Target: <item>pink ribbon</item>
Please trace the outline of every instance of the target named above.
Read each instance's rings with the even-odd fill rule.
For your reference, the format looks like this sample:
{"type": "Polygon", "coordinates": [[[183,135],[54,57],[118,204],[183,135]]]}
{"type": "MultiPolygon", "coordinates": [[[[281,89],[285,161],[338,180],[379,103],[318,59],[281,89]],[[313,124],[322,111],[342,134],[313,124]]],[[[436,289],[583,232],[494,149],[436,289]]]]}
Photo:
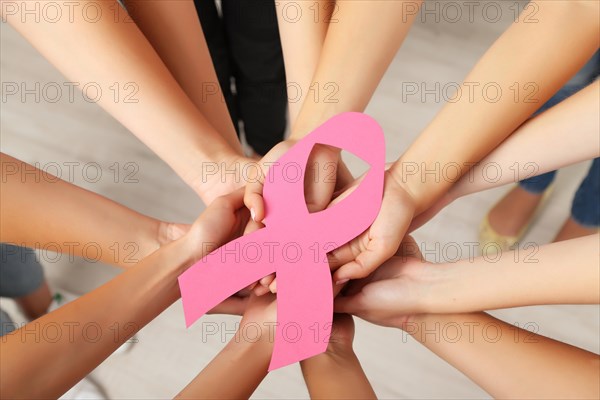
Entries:
{"type": "MultiPolygon", "coordinates": [[[[186,270],[179,278],[185,318],[188,327],[208,311],[233,294],[252,283],[274,272],[277,278],[277,319],[274,347],[269,370],[279,368],[325,352],[330,335],[333,312],[332,280],[326,253],[357,237],[372,224],[380,209],[383,190],[385,159],[384,135],[378,124],[369,116],[359,113],[344,113],[330,119],[296,144],[274,164],[270,166],[263,190],[266,217],[264,222],[266,227],[232,241],[212,252],[186,270]],[[307,161],[313,146],[317,143],[334,146],[353,153],[369,164],[370,169],[362,181],[349,196],[330,208],[316,213],[308,213],[304,199],[304,177],[307,161]]],[[[325,174],[334,169],[320,166],[319,171],[325,174]]],[[[326,177],[318,176],[320,183],[326,177]]]]}

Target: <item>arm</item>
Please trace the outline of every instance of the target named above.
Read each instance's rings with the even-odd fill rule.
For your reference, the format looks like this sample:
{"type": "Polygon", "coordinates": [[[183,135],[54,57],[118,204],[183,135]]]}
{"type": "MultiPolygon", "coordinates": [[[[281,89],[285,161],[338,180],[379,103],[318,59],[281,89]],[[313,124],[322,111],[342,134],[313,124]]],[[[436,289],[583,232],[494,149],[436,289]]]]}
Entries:
{"type": "MultiPolygon", "coordinates": [[[[405,255],[391,258],[368,277],[352,283],[346,296],[336,298],[336,312],[352,313],[370,321],[385,322],[388,326],[396,324],[408,315],[427,313],[462,313],[503,308],[548,304],[600,304],[599,234],[589,236],[537,247],[532,246],[504,253],[499,256],[464,259],[454,263],[434,264],[424,262],[418,252],[412,258],[405,255]]],[[[402,243],[401,250],[418,251],[419,247],[415,242],[402,243]]]]}
{"type": "MultiPolygon", "coordinates": [[[[436,165],[445,166],[455,162],[462,166],[478,162],[515,130],[568,81],[590,58],[598,48],[599,42],[597,34],[600,24],[596,15],[599,10],[599,3],[583,1],[559,2],[532,1],[540,9],[536,15],[540,22],[531,24],[516,22],[500,37],[484,55],[465,79],[461,88],[462,94],[457,101],[447,104],[392,167],[393,176],[405,186],[415,200],[418,212],[427,208],[456,182],[449,179],[435,180],[432,175],[408,174],[406,170],[408,164],[418,165],[419,171],[433,170],[436,165]],[[495,101],[486,100],[481,91],[475,90],[476,96],[468,96],[470,85],[478,88],[488,82],[494,82],[494,86],[502,89],[502,95],[495,101]],[[520,87],[532,83],[530,91],[520,90],[521,97],[515,101],[514,92],[510,88],[516,84],[520,87]],[[526,97],[532,90],[537,91],[531,102],[526,97]]],[[[468,168],[463,168],[463,175],[468,168]]]]}
{"type": "Polygon", "coordinates": [[[565,166],[600,156],[600,145],[598,111],[600,107],[600,81],[597,81],[543,113],[527,121],[485,158],[478,163],[429,208],[412,220],[410,231],[420,227],[453,201],[463,196],[517,181],[561,168],[565,166]],[[493,180],[488,178],[488,173],[494,176],[493,180]],[[498,179],[494,178],[499,173],[498,179]]]}
{"type": "Polygon", "coordinates": [[[183,389],[175,398],[179,399],[234,399],[249,398],[268,373],[268,368],[272,352],[274,335],[275,319],[275,299],[273,295],[259,297],[251,296],[238,330],[235,335],[225,347],[190,384],[183,389]],[[252,332],[252,338],[245,337],[246,332],[252,332]],[[261,329],[257,337],[253,336],[256,329],[261,329]]]}
{"type": "MultiPolygon", "coordinates": [[[[238,211],[242,205],[241,195],[215,201],[204,213],[185,236],[154,253],[103,286],[3,337],[0,346],[0,363],[11,367],[0,369],[0,391],[6,398],[56,398],[85,376],[129,338],[179,298],[178,276],[195,260],[203,256],[203,247],[199,243],[221,243],[237,235],[242,222],[238,211]],[[31,332],[54,332],[58,329],[57,340],[42,340],[31,332]],[[35,377],[35,385],[31,385],[31,377],[35,377]]],[[[239,299],[229,299],[229,312],[241,309],[243,301],[239,299]]]]}
{"type": "Polygon", "coordinates": [[[332,335],[326,352],[300,362],[302,373],[308,389],[311,399],[377,399],[376,395],[371,386],[352,347],[352,343],[354,335],[354,323],[352,317],[346,314],[335,314],[334,319],[334,324],[332,328],[332,335]]]}
{"type": "Polygon", "coordinates": [[[578,162],[595,158],[600,156],[600,122],[597,117],[600,106],[600,81],[596,81],[554,107],[526,122],[492,152],[482,160],[466,175],[450,189],[449,194],[453,199],[527,178],[547,172],[578,162]],[[486,180],[484,169],[492,163],[496,164],[502,172],[501,178],[497,181],[486,180]]]}
{"type": "Polygon", "coordinates": [[[334,7],[328,6],[332,13],[329,24],[316,69],[312,72],[310,88],[319,88],[318,95],[311,93],[305,97],[296,121],[292,128],[291,137],[297,139],[301,138],[331,117],[339,113],[349,111],[363,112],[380,81],[407,34],[418,11],[421,1],[409,0],[392,1],[374,0],[370,1],[336,1],[334,7]]]}
{"type": "Polygon", "coordinates": [[[239,182],[230,183],[232,188],[225,188],[218,176],[214,179],[203,177],[203,163],[212,162],[235,164],[241,156],[212,126],[180,87],[151,45],[138,28],[129,18],[117,1],[85,1],[75,4],[75,11],[67,9],[60,10],[65,16],[58,21],[52,21],[42,18],[38,21],[33,18],[21,18],[22,9],[13,13],[11,8],[3,7],[3,17],[31,43],[70,80],[82,86],[92,82],[105,93],[98,100],[98,104],[125,126],[177,172],[179,176],[197,192],[206,203],[219,195],[238,186],[239,182]],[[81,8],[89,3],[99,16],[97,20],[88,18],[81,8]],[[122,96],[115,101],[112,89],[117,84],[122,96]],[[125,94],[133,94],[128,99],[125,94]],[[68,17],[72,13],[72,22],[68,17]]]}
{"type": "Polygon", "coordinates": [[[483,313],[476,314],[434,315],[423,315],[415,318],[403,327],[412,337],[447,362],[459,370],[495,398],[510,398],[514,399],[535,398],[562,398],[597,399],[600,395],[600,359],[596,354],[531,332],[506,323],[483,313]],[[439,332],[441,328],[450,324],[458,329],[459,335],[458,340],[436,340],[431,332],[439,332]]]}
{"type": "Polygon", "coordinates": [[[277,11],[277,15],[288,88],[288,102],[290,126],[294,126],[303,103],[309,90],[315,70],[316,70],[327,31],[332,19],[332,15],[337,6],[334,0],[320,0],[313,2],[299,2],[291,0],[275,1],[277,11]]]}
{"type": "Polygon", "coordinates": [[[95,257],[97,252],[100,261],[124,267],[128,267],[158,249],[161,245],[182,235],[185,226],[166,223],[138,213],[104,197],[71,184],[5,154],[0,152],[0,161],[2,172],[2,189],[0,193],[0,215],[2,222],[0,226],[0,240],[31,248],[44,247],[50,243],[58,246],[58,250],[73,255],[88,257],[87,250],[95,257]]]}
{"type": "MultiPolygon", "coordinates": [[[[263,161],[273,162],[295,143],[332,116],[345,111],[363,111],[412,24],[420,2],[375,0],[371,1],[338,1],[334,3],[312,3],[304,8],[300,21],[286,21],[284,12],[287,3],[283,3],[279,13],[282,42],[286,64],[292,68],[290,74],[302,84],[311,78],[309,86],[300,90],[307,91],[297,118],[291,129],[290,139],[276,147],[264,157],[263,161]],[[292,53],[298,50],[291,46],[300,44],[307,49],[307,58],[296,67],[291,62],[299,62],[296,58],[290,59],[292,53]],[[301,38],[292,38],[292,33],[309,32],[301,38]],[[313,19],[317,7],[319,19],[323,17],[326,27],[320,19],[315,23],[313,19]],[[317,65],[315,57],[320,48],[317,65]],[[322,48],[320,42],[324,36],[322,48]]],[[[352,176],[341,161],[339,149],[327,146],[316,146],[317,151],[311,154],[307,176],[322,176],[322,170],[330,171],[331,164],[336,168],[337,180],[314,182],[306,187],[306,198],[308,207],[311,212],[323,210],[331,200],[336,185],[342,187],[351,182],[352,176]],[[313,168],[319,169],[314,174],[313,168]]],[[[253,210],[257,221],[264,220],[264,206],[262,198],[263,179],[252,179],[246,187],[246,206],[253,210]]],[[[298,57],[304,57],[303,52],[298,57]]]]}
{"type": "Polygon", "coordinates": [[[600,252],[600,235],[596,234],[580,238],[544,245],[540,247],[534,246],[503,253],[498,261],[493,262],[485,257],[480,257],[473,260],[464,259],[455,263],[437,266],[439,279],[428,297],[433,301],[425,307],[433,312],[467,312],[523,306],[547,304],[600,304],[600,252]]]}
{"type": "Polygon", "coordinates": [[[136,0],[125,0],[127,10],[138,27],[153,47],[178,83],[206,119],[237,153],[242,154],[242,148],[228,112],[198,17],[192,0],[180,0],[175,2],[136,0]]]}
{"type": "Polygon", "coordinates": [[[368,231],[351,243],[348,253],[354,252],[342,267],[335,272],[334,280],[338,282],[365,277],[395,253],[413,218],[434,205],[469,168],[488,154],[530,116],[577,72],[591,57],[598,48],[598,32],[600,22],[596,16],[600,7],[598,2],[578,1],[531,1],[538,9],[538,23],[515,22],[487,51],[467,77],[454,101],[445,105],[442,110],[387,172],[383,201],[379,215],[368,231]],[[493,97],[482,90],[489,83],[503,94],[493,97]],[[441,171],[449,167],[453,173],[453,177],[441,179],[441,171]],[[519,84],[520,96],[516,102],[511,88],[519,84]],[[534,102],[528,102],[524,97],[537,89],[534,102]]]}

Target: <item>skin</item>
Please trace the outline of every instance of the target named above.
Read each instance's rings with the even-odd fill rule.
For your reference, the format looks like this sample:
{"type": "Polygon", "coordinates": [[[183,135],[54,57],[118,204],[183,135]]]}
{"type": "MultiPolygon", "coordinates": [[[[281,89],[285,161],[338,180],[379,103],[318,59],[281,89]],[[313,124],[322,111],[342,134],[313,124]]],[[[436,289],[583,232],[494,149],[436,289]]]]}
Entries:
{"type": "Polygon", "coordinates": [[[427,315],[415,317],[410,325],[405,326],[411,336],[441,358],[466,375],[494,398],[518,399],[533,398],[556,399],[597,399],[600,395],[600,388],[598,380],[600,373],[600,358],[595,354],[576,347],[531,332],[506,323],[484,313],[475,314],[427,315]],[[449,326],[449,324],[465,328],[456,344],[446,340],[432,340],[432,334],[426,335],[425,331],[439,331],[439,326],[449,326]],[[470,327],[473,327],[472,335],[468,335],[470,327]],[[495,341],[496,331],[499,339],[495,341]]]}
{"type": "MultiPolygon", "coordinates": [[[[410,231],[414,230],[429,220],[448,204],[464,196],[510,183],[532,176],[559,169],[572,164],[600,156],[600,139],[597,133],[600,129],[600,123],[597,117],[597,111],[600,107],[600,82],[595,82],[547,111],[530,119],[522,125],[496,148],[476,165],[455,184],[433,205],[414,219],[411,224],[410,231]],[[495,165],[500,172],[498,179],[486,179],[486,166],[495,165]],[[543,141],[546,145],[538,146],[543,141]]],[[[530,200],[521,196],[518,201],[530,200]]]]}
{"type": "MultiPolygon", "coordinates": [[[[598,380],[600,373],[600,358],[595,354],[505,323],[484,313],[464,313],[473,310],[536,304],[553,304],[561,302],[598,303],[599,283],[597,255],[598,236],[587,239],[580,239],[543,246],[539,253],[540,264],[515,266],[510,257],[503,257],[499,262],[492,265],[479,262],[433,267],[410,261],[399,264],[392,261],[378,269],[371,277],[360,283],[349,285],[350,297],[338,297],[335,304],[336,312],[348,312],[375,324],[402,329],[416,340],[471,379],[495,398],[598,398],[600,391],[598,380]],[[582,277],[571,272],[574,265],[580,268],[582,277]],[[581,250],[586,254],[573,260],[571,256],[581,250]],[[437,278],[429,272],[439,270],[437,278]],[[418,284],[427,280],[430,286],[418,284]],[[423,295],[433,301],[422,301],[423,295]],[[589,252],[592,247],[596,257],[589,252]],[[540,275],[545,280],[540,285],[540,275]]],[[[398,252],[405,260],[409,257],[422,259],[415,242],[409,237],[398,252]]]]}
{"type": "MultiPolygon", "coordinates": [[[[264,206],[262,196],[263,185],[269,164],[277,159],[298,141],[332,116],[347,111],[364,111],[378,84],[409,30],[421,2],[411,1],[334,1],[303,2],[285,1],[276,2],[279,26],[289,91],[300,88],[300,96],[296,96],[294,91],[288,94],[291,126],[291,133],[288,139],[274,147],[263,159],[261,176],[255,176],[246,184],[245,204],[251,210],[254,220],[260,222],[264,219],[264,206]],[[297,20],[290,15],[298,10],[303,16],[297,20]],[[410,8],[413,13],[403,13],[410,8]]],[[[334,166],[337,179],[310,183],[305,182],[305,196],[308,209],[313,212],[325,209],[330,202],[334,192],[349,185],[354,179],[340,157],[340,150],[334,147],[317,145],[307,163],[307,177],[320,176],[334,166]]],[[[272,275],[262,279],[254,292],[259,295],[277,289],[272,275]]]]}
{"type": "MultiPolygon", "coordinates": [[[[204,255],[202,242],[223,243],[240,234],[246,222],[247,213],[242,207],[242,194],[239,192],[213,202],[183,237],[166,245],[103,286],[3,337],[0,346],[0,363],[12,367],[0,369],[0,392],[6,398],[39,398],[58,397],[90,372],[124,342],[179,298],[177,277],[196,260],[204,255]],[[58,334],[49,338],[57,329],[58,334]],[[49,339],[40,341],[40,337],[49,339]],[[38,334],[25,333],[34,331],[38,334]],[[93,329],[85,328],[94,325],[93,329]]],[[[244,300],[233,298],[224,303],[225,312],[238,313],[243,310],[244,300]]]]}
{"type": "Polygon", "coordinates": [[[241,154],[242,149],[225,103],[200,22],[197,16],[193,0],[180,0],[176,2],[168,2],[157,0],[126,0],[125,4],[132,19],[156,51],[173,76],[196,107],[221,136],[225,138],[232,149],[241,154]]]}
{"type": "Polygon", "coordinates": [[[275,295],[261,297],[251,296],[249,300],[238,330],[235,335],[225,347],[175,398],[180,399],[222,399],[249,398],[268,373],[268,369],[273,347],[273,325],[264,323],[275,321],[276,308],[275,295]],[[227,384],[233,382],[236,384],[227,384]]]}
{"type": "MultiPolygon", "coordinates": [[[[265,296],[250,295],[239,329],[235,335],[225,347],[175,398],[180,399],[220,399],[249,398],[265,377],[272,353],[276,312],[276,300],[274,295],[270,294],[265,296]],[[235,385],[225,384],[234,381],[235,385]]],[[[303,361],[299,364],[312,399],[375,399],[376,396],[352,348],[352,343],[354,336],[354,324],[351,316],[338,314],[334,318],[331,338],[326,352],[303,361]]]]}
{"type": "Polygon", "coordinates": [[[413,256],[400,255],[392,258],[366,278],[350,283],[345,296],[336,298],[335,311],[351,313],[370,321],[387,321],[391,325],[399,323],[406,315],[452,313],[466,313],[485,310],[547,304],[600,304],[600,272],[598,268],[599,234],[588,236],[536,247],[532,247],[448,263],[433,264],[424,262],[418,253],[419,245],[412,240],[403,242],[401,251],[413,251],[413,256]]]}
{"type": "Polygon", "coordinates": [[[52,301],[52,296],[47,282],[44,281],[40,287],[30,294],[14,299],[15,301],[28,319],[34,319],[38,318],[46,313],[52,301]]]}
{"type": "MultiPolygon", "coordinates": [[[[412,24],[415,15],[402,15],[408,4],[418,8],[420,2],[410,1],[358,1],[316,2],[299,6],[297,2],[282,1],[278,5],[278,18],[288,82],[288,86],[300,86],[303,94],[301,108],[296,103],[290,104],[290,117],[292,124],[290,138],[277,146],[262,159],[266,161],[274,161],[295,143],[332,116],[345,111],[363,111],[412,24]],[[285,11],[291,4],[302,9],[302,18],[292,21],[285,11]],[[319,8],[318,21],[314,20],[316,11],[315,7],[319,8]],[[332,90],[339,94],[330,96],[332,90]]],[[[339,149],[326,146],[318,146],[309,160],[309,176],[313,176],[310,168],[324,168],[329,165],[335,165],[338,178],[338,182],[320,182],[315,185],[307,185],[306,199],[310,211],[322,211],[331,200],[336,184],[338,188],[346,185],[351,177],[341,161],[339,149]]],[[[254,219],[260,222],[264,217],[264,206],[262,198],[263,180],[255,179],[246,185],[245,205],[253,211],[254,219]]],[[[266,165],[262,168],[268,170],[266,165]]]]}
{"type": "Polygon", "coordinates": [[[67,182],[1,152],[0,161],[3,173],[2,189],[0,193],[0,215],[2,222],[0,226],[0,238],[2,242],[13,243],[21,246],[54,250],[58,244],[58,250],[74,256],[98,258],[100,261],[126,268],[155,251],[162,245],[182,236],[189,227],[188,225],[167,223],[136,212],[102,196],[67,182]],[[87,244],[94,244],[92,248],[87,244]]]}
{"type": "MultiPolygon", "coordinates": [[[[533,24],[515,23],[491,46],[463,82],[462,93],[469,93],[469,83],[495,82],[505,93],[511,93],[510,88],[516,82],[522,84],[533,82],[539,89],[536,95],[538,102],[515,101],[514,96],[504,95],[495,102],[488,101],[482,96],[461,96],[453,102],[447,103],[404,154],[397,160],[387,173],[383,201],[379,215],[370,228],[338,252],[338,256],[345,255],[345,264],[334,273],[334,280],[340,283],[367,276],[395,253],[413,218],[428,209],[440,200],[461,175],[453,179],[438,179],[435,174],[423,175],[424,170],[434,170],[454,164],[468,166],[481,160],[507,137],[557,91],[588,61],[599,46],[598,32],[600,22],[596,16],[600,10],[600,3],[583,1],[558,2],[536,1],[530,3],[538,7],[539,22],[533,24]],[[417,167],[418,173],[410,169],[417,167]]],[[[467,173],[468,168],[463,168],[461,174],[467,173]]]]}
{"type": "Polygon", "coordinates": [[[346,314],[335,314],[331,338],[326,352],[300,362],[302,373],[310,395],[311,399],[376,399],[377,397],[365,374],[357,357],[353,350],[352,344],[354,337],[354,323],[352,317],[346,314]]]}
{"type": "MultiPolygon", "coordinates": [[[[148,41],[143,33],[116,1],[97,1],[84,0],[72,14],[72,21],[65,17],[55,21],[44,18],[21,18],[21,12],[12,13],[2,6],[3,18],[19,32],[71,81],[83,84],[92,82],[100,86],[103,92],[114,94],[110,88],[118,84],[121,91],[117,102],[112,95],[102,95],[97,103],[127,128],[169,165],[208,204],[218,196],[228,193],[242,185],[242,181],[220,174],[206,175],[207,165],[231,168],[242,166],[245,160],[231,133],[231,127],[224,127],[223,105],[205,105],[199,99],[197,86],[202,80],[195,75],[197,85],[193,84],[187,70],[178,62],[173,61],[174,53],[165,48],[165,41],[181,39],[182,31],[176,31],[173,39],[158,36],[157,32],[151,32],[145,13],[149,11],[163,11],[162,21],[168,26],[176,25],[179,17],[183,18],[181,28],[189,28],[198,33],[197,38],[201,38],[198,27],[190,22],[190,14],[185,18],[181,15],[189,12],[190,0],[167,6],[161,2],[152,2],[138,6],[139,20],[152,42],[148,41]],[[82,13],[83,3],[91,3],[101,16],[94,22],[87,21],[82,13]],[[207,112],[219,109],[211,121],[224,130],[219,132],[203,114],[196,103],[207,112]],[[163,54],[158,55],[152,45],[162,50],[163,54]],[[183,89],[173,75],[174,73],[187,90],[183,89]],[[173,74],[165,63],[174,69],[173,74]],[[187,96],[188,91],[195,102],[187,96]]],[[[198,53],[191,57],[190,70],[207,57],[204,43],[198,53]]],[[[207,66],[196,72],[210,71],[207,80],[215,82],[214,73],[207,66]]],[[[183,42],[184,49],[193,46],[189,39],[183,42]]],[[[209,101],[220,101],[218,96],[210,96],[209,101]]],[[[67,16],[69,10],[62,10],[67,16]]]]}

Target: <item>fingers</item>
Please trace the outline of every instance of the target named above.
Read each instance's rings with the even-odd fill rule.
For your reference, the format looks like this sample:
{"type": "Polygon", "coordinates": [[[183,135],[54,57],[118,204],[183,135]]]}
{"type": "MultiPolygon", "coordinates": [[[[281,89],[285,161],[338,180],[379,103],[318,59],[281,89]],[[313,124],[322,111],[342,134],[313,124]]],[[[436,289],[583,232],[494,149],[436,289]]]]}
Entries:
{"type": "Polygon", "coordinates": [[[263,179],[264,174],[261,174],[248,182],[245,188],[245,191],[243,199],[244,203],[249,210],[251,215],[251,219],[257,222],[262,222],[265,216],[264,207],[263,196],[262,196],[264,184],[263,179]]]}
{"type": "Polygon", "coordinates": [[[274,293],[276,292],[275,274],[271,274],[267,276],[262,278],[258,283],[254,289],[254,294],[258,296],[262,296],[263,295],[270,292],[274,293]],[[275,291],[271,291],[271,285],[273,285],[274,284],[273,289],[274,287],[275,291]]]}
{"type": "Polygon", "coordinates": [[[305,175],[305,199],[309,212],[317,212],[325,209],[330,202],[332,198],[336,183],[336,178],[338,170],[338,165],[340,158],[339,149],[330,146],[320,145],[316,144],[314,147],[308,159],[305,175]]]}
{"type": "Polygon", "coordinates": [[[355,259],[362,251],[366,249],[366,244],[365,239],[368,240],[367,233],[363,233],[358,237],[338,248],[328,253],[327,254],[328,261],[331,269],[334,271],[355,259]],[[363,246],[363,241],[365,243],[363,246]]]}
{"type": "Polygon", "coordinates": [[[232,296],[221,303],[209,311],[208,310],[208,314],[218,314],[241,315],[244,313],[248,301],[248,297],[241,298],[243,297],[232,296]]]}
{"type": "Polygon", "coordinates": [[[352,174],[344,162],[340,159],[338,164],[336,181],[335,190],[339,190],[344,188],[351,184],[355,180],[352,174]]]}
{"type": "MultiPolygon", "coordinates": [[[[270,292],[270,286],[273,281],[276,275],[271,274],[254,283],[248,287],[252,292],[255,296],[261,296],[265,294],[270,292]]],[[[262,223],[250,219],[247,224],[244,231],[244,235],[251,233],[255,231],[264,227],[262,223]]]]}
{"type": "Polygon", "coordinates": [[[365,298],[361,291],[351,296],[339,296],[335,298],[334,303],[334,313],[341,313],[355,315],[359,316],[364,307],[365,298]]]}
{"type": "Polygon", "coordinates": [[[391,180],[386,178],[383,199],[379,213],[374,222],[363,237],[367,242],[365,247],[356,258],[338,269],[334,274],[334,282],[343,283],[351,279],[364,278],[372,272],[380,265],[395,254],[401,242],[412,219],[414,211],[414,204],[408,193],[397,188],[391,180]]]}

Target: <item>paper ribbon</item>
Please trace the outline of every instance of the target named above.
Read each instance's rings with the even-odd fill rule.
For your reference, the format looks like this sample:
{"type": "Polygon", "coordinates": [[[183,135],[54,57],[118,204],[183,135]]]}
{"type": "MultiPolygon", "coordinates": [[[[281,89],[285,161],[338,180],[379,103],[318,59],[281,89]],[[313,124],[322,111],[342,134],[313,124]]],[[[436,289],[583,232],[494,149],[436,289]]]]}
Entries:
{"type": "MultiPolygon", "coordinates": [[[[193,265],[179,277],[179,281],[186,323],[188,327],[213,307],[243,288],[274,272],[277,279],[277,321],[274,346],[269,371],[325,352],[330,335],[333,312],[332,280],[326,253],[357,237],[372,224],[380,209],[383,189],[385,160],[384,134],[378,124],[369,116],[359,113],[344,113],[330,119],[296,144],[274,164],[270,166],[263,189],[265,212],[264,228],[234,240],[215,250],[193,265]],[[329,209],[309,214],[304,199],[304,178],[307,162],[313,146],[318,143],[333,146],[353,153],[369,164],[370,168],[363,180],[350,195],[329,209]]],[[[320,166],[321,176],[315,176],[315,184],[320,184],[333,169],[320,166]]]]}

